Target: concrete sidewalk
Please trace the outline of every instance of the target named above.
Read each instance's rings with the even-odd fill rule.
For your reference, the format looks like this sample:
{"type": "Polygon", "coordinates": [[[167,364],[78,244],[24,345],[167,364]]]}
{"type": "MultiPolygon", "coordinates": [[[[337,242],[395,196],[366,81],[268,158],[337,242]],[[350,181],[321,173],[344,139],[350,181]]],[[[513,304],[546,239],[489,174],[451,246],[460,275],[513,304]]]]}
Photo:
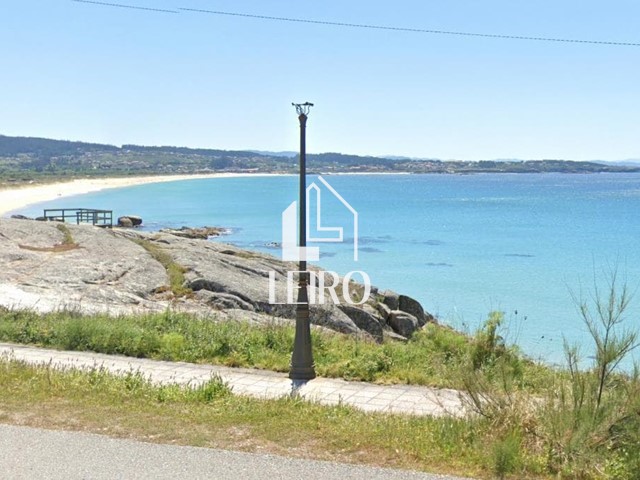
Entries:
{"type": "MultiPolygon", "coordinates": [[[[218,376],[231,388],[233,393],[260,398],[277,398],[293,394],[292,382],[286,374],[260,370],[153,360],[86,352],[61,351],[14,344],[0,343],[0,355],[31,364],[47,364],[55,368],[73,368],[82,369],[103,368],[115,374],[138,371],[155,383],[174,383],[193,386],[208,381],[214,375],[218,376]]],[[[428,415],[437,416],[448,415],[459,416],[465,414],[459,392],[454,390],[404,385],[378,385],[361,382],[349,382],[339,379],[317,378],[297,388],[297,394],[307,400],[326,405],[344,404],[369,412],[373,411],[412,415],[428,415]]]]}

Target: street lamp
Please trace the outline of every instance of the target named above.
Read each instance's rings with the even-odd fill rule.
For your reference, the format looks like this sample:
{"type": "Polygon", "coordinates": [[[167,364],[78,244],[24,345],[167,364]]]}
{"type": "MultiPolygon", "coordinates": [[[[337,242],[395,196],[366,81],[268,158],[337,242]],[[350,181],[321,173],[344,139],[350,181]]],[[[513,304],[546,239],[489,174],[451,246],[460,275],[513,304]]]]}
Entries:
{"type": "Polygon", "coordinates": [[[301,104],[292,103],[296,109],[300,125],[300,163],[299,186],[299,220],[298,224],[299,238],[299,257],[298,290],[296,310],[296,324],[295,337],[289,376],[292,380],[295,388],[298,384],[303,383],[316,377],[312,353],[310,329],[310,320],[308,294],[309,276],[307,270],[307,265],[304,247],[306,247],[306,123],[308,114],[313,104],[308,102],[301,104]]]}

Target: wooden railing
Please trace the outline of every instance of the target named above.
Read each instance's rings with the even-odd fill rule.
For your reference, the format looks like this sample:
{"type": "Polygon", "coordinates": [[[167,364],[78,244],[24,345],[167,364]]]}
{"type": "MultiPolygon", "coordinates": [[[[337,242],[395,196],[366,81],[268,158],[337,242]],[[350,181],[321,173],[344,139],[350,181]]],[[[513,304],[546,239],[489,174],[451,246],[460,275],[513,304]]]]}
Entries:
{"type": "Polygon", "coordinates": [[[110,210],[105,210],[81,208],[66,208],[62,209],[44,209],[44,216],[47,221],[53,221],[74,222],[77,224],[91,224],[95,226],[110,228],[113,226],[113,212],[110,210]]]}

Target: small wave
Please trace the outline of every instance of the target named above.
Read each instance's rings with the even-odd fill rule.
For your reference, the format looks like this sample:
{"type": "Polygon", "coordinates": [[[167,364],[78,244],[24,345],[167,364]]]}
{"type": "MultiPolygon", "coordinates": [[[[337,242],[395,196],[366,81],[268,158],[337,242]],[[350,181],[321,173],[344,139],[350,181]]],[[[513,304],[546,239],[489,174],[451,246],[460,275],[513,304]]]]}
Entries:
{"type": "Polygon", "coordinates": [[[368,253],[383,253],[383,250],[378,249],[373,247],[363,247],[359,248],[360,251],[368,253]]]}
{"type": "Polygon", "coordinates": [[[418,241],[417,243],[426,245],[437,246],[442,245],[445,243],[443,241],[437,240],[425,240],[423,241],[418,241]]]}
{"type": "MultiPolygon", "coordinates": [[[[373,237],[363,236],[359,236],[358,243],[362,245],[375,244],[388,243],[393,237],[387,235],[382,236],[373,237]]],[[[349,237],[344,240],[347,243],[353,243],[353,237],[349,237]]]]}

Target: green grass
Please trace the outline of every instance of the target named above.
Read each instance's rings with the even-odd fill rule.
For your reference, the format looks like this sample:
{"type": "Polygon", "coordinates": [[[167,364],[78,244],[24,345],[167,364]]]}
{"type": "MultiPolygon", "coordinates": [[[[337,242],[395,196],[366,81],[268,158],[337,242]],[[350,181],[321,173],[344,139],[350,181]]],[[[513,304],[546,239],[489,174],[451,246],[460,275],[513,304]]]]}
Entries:
{"type": "MultiPolygon", "coordinates": [[[[238,367],[252,367],[284,372],[288,371],[294,335],[294,326],[274,325],[259,326],[236,322],[218,322],[213,319],[199,319],[187,315],[170,312],[137,316],[110,317],[105,315],[86,316],[65,312],[43,314],[27,311],[0,310],[0,340],[68,350],[82,350],[166,360],[221,364],[238,367]]],[[[465,387],[458,372],[464,358],[470,354],[473,344],[470,338],[445,327],[430,325],[416,333],[408,343],[389,341],[382,344],[350,336],[315,330],[311,333],[316,372],[321,376],[385,383],[397,383],[459,388],[465,387]]],[[[522,368],[528,372],[522,385],[537,390],[549,375],[548,368],[522,360],[522,368]]]]}
{"type": "Polygon", "coordinates": [[[192,290],[185,286],[185,280],[184,273],[186,273],[187,269],[174,261],[170,254],[161,247],[148,240],[134,240],[137,244],[141,246],[157,261],[165,268],[169,279],[169,286],[171,291],[176,297],[180,297],[188,295],[192,293],[192,290]]]}
{"type": "MultiPolygon", "coordinates": [[[[318,375],[391,383],[409,383],[461,388],[473,399],[476,414],[464,419],[418,419],[361,413],[344,407],[327,408],[285,399],[273,403],[232,397],[218,385],[209,385],[208,404],[174,387],[153,388],[134,375],[117,380],[100,373],[92,382],[118,394],[110,401],[81,374],[33,371],[7,384],[12,374],[0,371],[0,422],[11,397],[27,413],[28,405],[37,405],[28,417],[50,424],[62,405],[78,403],[68,414],[74,418],[87,417],[88,424],[124,435],[148,436],[156,440],[237,448],[230,433],[243,431],[241,445],[267,445],[277,453],[290,453],[288,449],[327,458],[423,469],[509,478],[533,478],[537,476],[586,480],[602,478],[636,480],[640,465],[640,375],[611,374],[600,396],[598,369],[554,370],[529,362],[507,345],[499,334],[502,318],[495,313],[472,338],[431,324],[406,343],[379,343],[316,330],[311,333],[318,375]],[[178,411],[194,415],[184,426],[193,429],[194,433],[180,433],[178,411]],[[71,401],[66,393],[78,388],[77,400],[71,401]],[[108,420],[112,410],[124,419],[108,420]],[[131,406],[120,411],[111,402],[131,406]],[[80,405],[91,411],[78,416],[80,405]],[[216,425],[212,434],[206,424],[216,425]]],[[[259,327],[245,323],[217,322],[171,313],[133,317],[82,316],[66,312],[46,314],[0,310],[0,340],[68,349],[87,350],[164,359],[214,363],[288,371],[294,328],[275,325],[259,327]]]]}
{"type": "Polygon", "coordinates": [[[66,225],[60,223],[56,225],[56,227],[63,235],[63,241],[60,243],[63,245],[76,245],[76,244],[72,235],[70,231],[66,225]]]}
{"type": "Polygon", "coordinates": [[[100,370],[86,372],[53,370],[45,366],[35,367],[5,360],[0,362],[0,422],[27,425],[46,428],[79,430],[156,442],[274,453],[292,456],[475,476],[489,478],[492,468],[485,452],[487,442],[491,440],[490,425],[481,419],[469,420],[446,418],[439,419],[365,413],[346,406],[327,407],[287,397],[277,400],[260,400],[231,395],[226,386],[216,379],[196,388],[183,388],[176,386],[155,386],[134,372],[119,378],[100,370]]]}

